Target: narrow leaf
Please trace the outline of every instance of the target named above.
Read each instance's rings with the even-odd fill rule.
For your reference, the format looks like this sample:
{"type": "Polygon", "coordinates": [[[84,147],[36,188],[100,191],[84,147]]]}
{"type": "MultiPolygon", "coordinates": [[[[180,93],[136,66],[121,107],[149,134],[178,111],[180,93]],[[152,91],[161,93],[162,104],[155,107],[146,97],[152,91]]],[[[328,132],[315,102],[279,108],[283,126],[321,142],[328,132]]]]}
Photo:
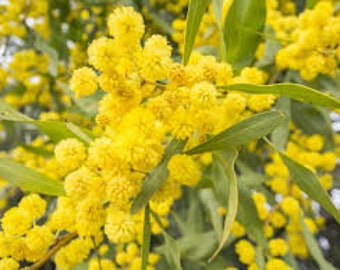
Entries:
{"type": "Polygon", "coordinates": [[[266,18],[266,0],[259,0],[255,1],[251,0],[234,0],[229,10],[224,23],[224,38],[226,49],[226,55],[224,60],[230,63],[238,70],[245,66],[249,65],[253,61],[254,54],[261,39],[261,35],[263,34],[266,18]]]}
{"type": "Polygon", "coordinates": [[[307,104],[302,104],[297,102],[293,102],[291,107],[292,111],[292,119],[297,128],[301,129],[304,133],[308,135],[319,134],[323,136],[327,150],[334,150],[334,139],[333,135],[334,131],[332,129],[331,123],[329,119],[328,113],[321,110],[324,108],[318,108],[314,106],[307,104]]]}
{"type": "Polygon", "coordinates": [[[143,232],[143,238],[141,252],[142,268],[140,269],[145,270],[147,269],[147,268],[149,253],[151,241],[151,233],[150,214],[150,207],[148,203],[145,207],[144,217],[143,232]]]}
{"type": "Polygon", "coordinates": [[[44,175],[19,163],[14,162],[6,159],[0,159],[0,176],[12,184],[18,186],[24,190],[55,196],[66,196],[65,192],[63,188],[63,184],[44,175]]]}
{"type": "Polygon", "coordinates": [[[238,153],[235,148],[231,148],[225,150],[223,154],[215,154],[219,163],[223,166],[224,171],[225,175],[225,180],[228,181],[229,196],[228,197],[228,208],[227,215],[225,220],[222,238],[220,243],[217,249],[210,258],[209,261],[213,260],[223,248],[230,234],[232,225],[236,217],[238,206],[238,198],[237,179],[234,168],[236,159],[237,159],[238,153]]]}
{"type": "Polygon", "coordinates": [[[43,133],[47,135],[52,141],[57,142],[58,142],[64,139],[71,138],[75,138],[79,139],[85,143],[90,143],[88,142],[92,140],[83,132],[82,132],[80,128],[73,124],[65,123],[66,122],[52,121],[32,121],[32,125],[33,124],[38,127],[39,130],[43,133]]]}
{"type": "Polygon", "coordinates": [[[180,141],[174,139],[169,145],[166,149],[161,163],[148,173],[143,182],[141,190],[133,202],[131,208],[131,214],[135,214],[147,204],[152,196],[167,178],[168,176],[168,172],[167,165],[172,155],[180,153],[183,149],[186,143],[187,142],[182,140],[180,141]]]}
{"type": "Polygon", "coordinates": [[[258,113],[251,117],[239,122],[218,134],[212,137],[207,141],[187,151],[186,154],[192,155],[212,151],[225,149],[228,146],[237,146],[248,143],[248,142],[253,140],[258,139],[272,132],[276,127],[280,125],[285,118],[283,114],[279,112],[275,111],[268,111],[266,112],[258,113]]]}
{"type": "Polygon", "coordinates": [[[2,99],[0,99],[0,122],[1,120],[16,121],[31,121],[32,119],[16,110],[8,104],[2,99]]]}
{"type": "Polygon", "coordinates": [[[282,96],[286,96],[292,99],[315,105],[320,106],[332,108],[340,108],[340,101],[331,96],[325,94],[312,88],[303,85],[290,83],[283,83],[281,84],[262,85],[246,84],[236,84],[224,86],[220,86],[221,89],[239,91],[251,94],[276,94],[282,96]]]}
{"type": "Polygon", "coordinates": [[[184,45],[183,63],[185,66],[188,62],[192,51],[196,36],[198,32],[201,21],[208,5],[210,1],[208,0],[191,0],[189,1],[188,12],[186,22],[184,45]]]}
{"type": "Polygon", "coordinates": [[[21,113],[10,106],[4,100],[0,99],[0,120],[4,120],[16,122],[30,123],[36,126],[40,131],[48,136],[52,141],[57,142],[64,139],[69,138],[77,138],[81,140],[86,143],[90,142],[92,136],[90,131],[84,128],[78,128],[75,124],[56,121],[45,121],[35,120],[21,113]]]}
{"type": "Polygon", "coordinates": [[[58,76],[57,75],[58,59],[58,55],[57,51],[46,42],[41,36],[37,35],[34,43],[34,47],[38,50],[44,53],[49,56],[49,73],[54,77],[58,76]]]}
{"type": "Polygon", "coordinates": [[[221,26],[222,22],[222,18],[223,4],[223,0],[212,0],[213,12],[214,10],[215,19],[220,30],[222,28],[221,26]]]}
{"type": "Polygon", "coordinates": [[[310,170],[289,157],[285,154],[279,151],[279,154],[285,164],[288,168],[290,175],[292,179],[299,187],[303,191],[313,200],[317,202],[336,219],[340,225],[340,213],[337,209],[332,202],[330,197],[327,192],[322,186],[320,182],[314,173],[310,170]]]}
{"type": "Polygon", "coordinates": [[[239,180],[238,183],[239,198],[243,198],[239,202],[239,207],[237,215],[237,219],[243,224],[247,232],[251,238],[255,239],[257,244],[259,244],[265,251],[267,248],[267,242],[266,238],[263,233],[262,228],[262,224],[257,214],[257,210],[251,195],[251,190],[246,186],[239,180]]]}
{"type": "Polygon", "coordinates": [[[200,191],[200,198],[202,202],[202,203],[207,210],[209,214],[210,220],[213,227],[214,233],[215,231],[215,237],[213,237],[217,240],[222,238],[222,230],[223,230],[221,221],[221,217],[217,210],[220,205],[220,204],[216,199],[211,189],[204,189],[200,191]]]}
{"type": "Polygon", "coordinates": [[[151,210],[150,211],[150,212],[153,218],[160,228],[161,228],[162,234],[165,240],[165,245],[159,248],[158,249],[159,253],[163,253],[168,263],[171,268],[170,269],[178,270],[182,270],[181,263],[181,253],[179,245],[177,241],[173,238],[163,229],[163,225],[159,217],[156,213],[151,210]]]}
{"type": "Polygon", "coordinates": [[[280,97],[277,102],[276,104],[276,108],[280,111],[281,111],[288,117],[282,123],[281,125],[276,128],[273,132],[271,136],[273,143],[279,150],[283,150],[284,149],[288,139],[289,131],[289,127],[291,112],[291,100],[286,97],[280,97]]]}
{"type": "Polygon", "coordinates": [[[309,251],[312,256],[318,264],[321,270],[335,270],[337,269],[333,266],[327,261],[325,259],[318,243],[309,229],[305,223],[305,222],[302,216],[300,216],[300,222],[302,226],[303,232],[304,237],[309,251]]]}

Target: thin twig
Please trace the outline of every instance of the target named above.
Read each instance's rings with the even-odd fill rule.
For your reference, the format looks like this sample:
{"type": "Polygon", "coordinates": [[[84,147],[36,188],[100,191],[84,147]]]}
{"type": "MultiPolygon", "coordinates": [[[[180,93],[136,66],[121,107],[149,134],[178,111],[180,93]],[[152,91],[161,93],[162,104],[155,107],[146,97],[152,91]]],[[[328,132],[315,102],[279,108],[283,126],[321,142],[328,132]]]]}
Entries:
{"type": "Polygon", "coordinates": [[[24,270],[34,270],[39,268],[62,247],[69,241],[77,236],[77,232],[72,232],[58,239],[57,240],[54,246],[49,250],[50,251],[38,261],[32,265],[28,267],[24,268],[24,270]]]}

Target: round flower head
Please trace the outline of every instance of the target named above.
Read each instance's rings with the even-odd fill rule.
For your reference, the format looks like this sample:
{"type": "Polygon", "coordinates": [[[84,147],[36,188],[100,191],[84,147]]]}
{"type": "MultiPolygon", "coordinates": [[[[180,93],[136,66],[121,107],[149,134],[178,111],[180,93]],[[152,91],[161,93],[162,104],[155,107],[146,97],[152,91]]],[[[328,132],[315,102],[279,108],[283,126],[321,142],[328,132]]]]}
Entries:
{"type": "Polygon", "coordinates": [[[108,19],[108,26],[110,35],[111,35],[121,43],[125,45],[134,45],[139,42],[142,37],[144,33],[145,28],[142,16],[138,13],[131,7],[121,7],[114,10],[110,15],[108,19]]]}
{"type": "Polygon", "coordinates": [[[97,88],[97,84],[96,80],[97,78],[95,72],[91,69],[87,67],[83,67],[74,71],[73,75],[70,82],[70,88],[75,94],[76,98],[79,98],[83,96],[89,95],[95,92],[97,88]]]}
{"type": "Polygon", "coordinates": [[[55,148],[55,150],[54,150],[57,161],[61,164],[66,167],[71,171],[77,169],[85,159],[86,157],[86,152],[83,143],[74,138],[70,138],[60,142],[55,148]]]}

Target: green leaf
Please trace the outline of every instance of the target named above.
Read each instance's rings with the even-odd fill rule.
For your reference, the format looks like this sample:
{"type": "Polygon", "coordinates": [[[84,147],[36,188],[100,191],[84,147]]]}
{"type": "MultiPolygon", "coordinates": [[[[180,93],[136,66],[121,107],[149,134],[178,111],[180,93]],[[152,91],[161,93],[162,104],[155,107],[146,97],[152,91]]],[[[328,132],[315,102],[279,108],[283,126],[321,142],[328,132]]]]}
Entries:
{"type": "Polygon", "coordinates": [[[239,206],[237,216],[237,218],[242,224],[246,229],[247,233],[251,238],[255,239],[257,244],[259,244],[265,251],[267,248],[267,242],[266,238],[263,233],[262,228],[262,224],[257,214],[257,210],[254,202],[251,195],[251,190],[240,181],[238,181],[239,198],[241,198],[239,201],[239,206]]]}
{"type": "Polygon", "coordinates": [[[71,138],[75,138],[79,139],[85,143],[87,144],[92,140],[87,136],[90,132],[89,130],[85,133],[78,127],[76,125],[69,123],[54,121],[32,121],[32,125],[33,124],[38,127],[39,130],[43,133],[47,135],[52,141],[57,142],[58,142],[64,139],[71,138]]]}
{"type": "Polygon", "coordinates": [[[150,207],[148,203],[145,207],[144,217],[143,230],[143,238],[141,252],[142,267],[141,268],[142,270],[146,270],[147,269],[149,253],[151,241],[151,233],[150,214],[150,207]]]}
{"type": "Polygon", "coordinates": [[[227,241],[231,231],[232,225],[236,217],[238,206],[238,196],[237,179],[236,174],[234,169],[236,158],[237,160],[238,152],[235,148],[227,149],[220,154],[215,153],[218,162],[220,163],[224,170],[224,178],[227,183],[228,181],[228,188],[229,192],[228,201],[228,208],[227,215],[225,220],[223,232],[221,241],[218,247],[209,260],[210,261],[214,259],[222,249],[227,241]]]}
{"type": "Polygon", "coordinates": [[[183,64],[185,65],[188,63],[193,47],[198,30],[202,19],[208,5],[210,1],[208,0],[191,0],[189,1],[188,12],[186,22],[184,45],[183,64]]]}
{"type": "Polygon", "coordinates": [[[41,121],[32,119],[21,113],[16,110],[6,103],[4,100],[0,99],[0,120],[4,120],[18,122],[30,123],[36,126],[40,131],[48,136],[52,141],[57,142],[64,139],[71,138],[76,138],[81,140],[86,143],[89,143],[93,137],[90,131],[84,128],[78,128],[75,124],[56,121],[41,121]]]}
{"type": "Polygon", "coordinates": [[[304,166],[300,164],[283,153],[279,151],[279,154],[285,164],[288,168],[290,175],[292,179],[299,187],[303,191],[313,200],[317,202],[336,219],[336,220],[340,225],[340,213],[337,209],[332,202],[330,197],[327,192],[322,186],[319,180],[313,172],[304,166]]]}
{"type": "Polygon", "coordinates": [[[220,89],[239,91],[251,94],[274,94],[282,96],[286,96],[290,98],[295,100],[300,101],[318,106],[333,108],[340,108],[340,101],[331,96],[325,94],[321,92],[303,85],[290,83],[282,83],[278,84],[265,85],[243,84],[236,84],[224,86],[219,86],[220,89]]]}
{"type": "Polygon", "coordinates": [[[307,0],[306,3],[305,7],[309,9],[315,8],[314,7],[318,2],[318,0],[307,0]]]}
{"type": "Polygon", "coordinates": [[[34,43],[34,47],[38,50],[44,53],[49,56],[49,73],[54,77],[58,76],[57,75],[58,59],[58,55],[57,51],[46,42],[41,36],[36,34],[36,39],[34,43]]]}
{"type": "Polygon", "coordinates": [[[302,226],[303,232],[304,237],[309,251],[312,256],[318,264],[320,269],[325,270],[335,270],[337,269],[333,266],[327,261],[325,259],[318,243],[309,229],[305,223],[305,222],[302,215],[300,215],[300,222],[302,226]]]}
{"type": "Polygon", "coordinates": [[[212,2],[213,9],[216,21],[219,28],[220,29],[222,28],[221,23],[222,25],[222,18],[223,4],[223,0],[214,0],[210,1],[212,2]]]}
{"type": "Polygon", "coordinates": [[[263,34],[266,18],[266,0],[259,0],[255,1],[251,0],[234,0],[229,10],[224,23],[224,36],[226,56],[224,60],[233,65],[234,69],[238,70],[248,65],[252,62],[255,52],[263,34]]]}
{"type": "Polygon", "coordinates": [[[256,63],[256,67],[262,68],[267,66],[272,65],[275,63],[275,57],[278,51],[282,47],[281,43],[275,36],[275,31],[272,27],[268,25],[265,30],[265,34],[266,38],[265,45],[264,54],[262,58],[256,63]]]}
{"type": "Polygon", "coordinates": [[[153,169],[148,173],[143,182],[142,187],[140,192],[134,200],[131,207],[131,214],[135,214],[147,204],[152,196],[167,178],[168,176],[168,172],[167,165],[172,155],[176,154],[181,153],[186,143],[186,140],[182,140],[180,141],[175,139],[171,141],[171,142],[165,150],[162,162],[153,169]]]}
{"type": "Polygon", "coordinates": [[[0,177],[13,184],[20,187],[24,190],[55,196],[65,196],[66,194],[63,188],[63,184],[44,175],[19,163],[14,162],[6,159],[0,159],[0,177]]]}
{"type": "Polygon", "coordinates": [[[34,120],[29,117],[19,112],[12,107],[8,104],[2,99],[0,99],[0,121],[4,120],[13,121],[19,121],[24,122],[34,120]]]}
{"type": "Polygon", "coordinates": [[[180,251],[182,258],[191,259],[189,260],[197,261],[205,259],[206,257],[210,255],[212,250],[216,247],[217,241],[215,233],[213,230],[207,232],[201,233],[193,233],[184,236],[178,240],[179,248],[180,246],[180,251]],[[204,243],[204,245],[201,244],[204,243]]]}
{"type": "Polygon", "coordinates": [[[181,253],[180,248],[178,242],[167,233],[163,228],[162,222],[161,221],[157,214],[151,210],[150,211],[150,212],[155,221],[161,229],[163,237],[164,237],[165,241],[165,245],[160,247],[156,248],[157,252],[164,254],[166,258],[167,262],[171,268],[170,269],[178,270],[182,270],[181,263],[181,253]]]}
{"type": "Polygon", "coordinates": [[[244,120],[239,122],[218,134],[212,137],[205,142],[185,152],[187,154],[191,155],[198,154],[211,151],[222,150],[229,146],[237,146],[245,144],[253,140],[258,139],[272,132],[276,127],[280,125],[285,118],[283,114],[279,112],[275,111],[268,111],[266,112],[259,113],[244,120]]]}
{"type": "Polygon", "coordinates": [[[329,150],[334,149],[334,140],[332,127],[329,119],[328,112],[324,113],[321,108],[316,107],[308,104],[303,104],[296,102],[292,102],[292,119],[296,126],[303,131],[307,135],[319,134],[323,136],[325,140],[325,148],[329,150]]]}
{"type": "Polygon", "coordinates": [[[238,181],[249,188],[253,188],[261,186],[264,183],[265,179],[264,175],[260,173],[257,172],[253,169],[247,164],[239,160],[237,162],[237,167],[241,173],[241,175],[237,178],[239,179],[238,181]]]}
{"type": "Polygon", "coordinates": [[[204,189],[200,191],[200,199],[202,203],[207,210],[208,214],[209,212],[209,217],[212,224],[213,229],[215,233],[215,235],[214,239],[221,239],[222,237],[222,232],[223,228],[222,227],[221,216],[218,212],[217,210],[220,205],[220,204],[216,199],[211,189],[204,189]]]}
{"type": "Polygon", "coordinates": [[[276,108],[280,111],[284,113],[287,117],[282,123],[281,125],[276,128],[273,132],[271,136],[273,143],[279,150],[283,150],[284,149],[288,139],[289,131],[289,127],[291,112],[291,100],[286,97],[280,97],[277,102],[276,104],[276,108]]]}

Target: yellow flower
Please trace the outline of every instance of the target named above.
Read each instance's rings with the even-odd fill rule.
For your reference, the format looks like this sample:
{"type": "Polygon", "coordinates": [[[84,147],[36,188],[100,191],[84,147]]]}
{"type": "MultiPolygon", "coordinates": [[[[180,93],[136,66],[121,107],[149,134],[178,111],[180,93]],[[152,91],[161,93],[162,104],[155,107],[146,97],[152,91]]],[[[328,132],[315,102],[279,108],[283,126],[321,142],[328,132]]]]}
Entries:
{"type": "Polygon", "coordinates": [[[178,155],[180,154],[172,156],[168,164],[169,174],[169,178],[173,181],[175,181],[184,185],[193,186],[200,180],[200,172],[199,167],[196,162],[192,159],[192,157],[185,155],[178,155]]]}
{"type": "Polygon", "coordinates": [[[97,77],[95,72],[90,68],[86,67],[82,67],[74,71],[70,82],[70,88],[75,94],[76,98],[78,98],[89,95],[95,92],[97,88],[97,77]]]}
{"type": "Polygon", "coordinates": [[[63,166],[64,166],[71,171],[72,171],[78,168],[85,161],[86,157],[86,152],[85,147],[83,143],[74,138],[71,138],[63,140],[57,144],[54,150],[57,161],[63,166]]]}
{"type": "Polygon", "coordinates": [[[0,260],[0,270],[18,270],[20,266],[20,265],[17,261],[12,258],[4,258],[0,260]]]}
{"type": "Polygon", "coordinates": [[[287,253],[288,249],[288,247],[285,241],[286,240],[284,240],[280,238],[276,238],[278,239],[273,239],[269,241],[269,249],[272,256],[283,256],[287,253]]]}
{"type": "Polygon", "coordinates": [[[127,46],[134,46],[138,42],[139,42],[142,37],[144,33],[145,28],[142,16],[138,13],[131,7],[121,7],[116,9],[108,16],[108,26],[110,35],[120,42],[127,46]]]}
{"type": "Polygon", "coordinates": [[[17,207],[13,207],[5,213],[1,221],[2,223],[2,228],[6,235],[21,235],[27,232],[31,225],[34,218],[35,217],[32,218],[26,211],[22,209],[17,207]]]}
{"type": "Polygon", "coordinates": [[[255,259],[255,249],[251,243],[246,240],[241,240],[236,243],[235,250],[239,257],[240,262],[249,265],[253,263],[255,259]]]}
{"type": "Polygon", "coordinates": [[[31,194],[22,198],[22,199],[19,204],[19,208],[24,211],[33,219],[38,219],[42,217],[46,210],[46,201],[41,198],[38,194],[31,194]]]}
{"type": "Polygon", "coordinates": [[[297,200],[291,197],[285,197],[281,203],[281,208],[283,212],[289,216],[294,217],[295,217],[300,214],[300,209],[299,204],[297,200]]]}
{"type": "Polygon", "coordinates": [[[282,260],[281,259],[271,258],[271,260],[270,258],[266,264],[265,270],[294,270],[282,260]]]}

